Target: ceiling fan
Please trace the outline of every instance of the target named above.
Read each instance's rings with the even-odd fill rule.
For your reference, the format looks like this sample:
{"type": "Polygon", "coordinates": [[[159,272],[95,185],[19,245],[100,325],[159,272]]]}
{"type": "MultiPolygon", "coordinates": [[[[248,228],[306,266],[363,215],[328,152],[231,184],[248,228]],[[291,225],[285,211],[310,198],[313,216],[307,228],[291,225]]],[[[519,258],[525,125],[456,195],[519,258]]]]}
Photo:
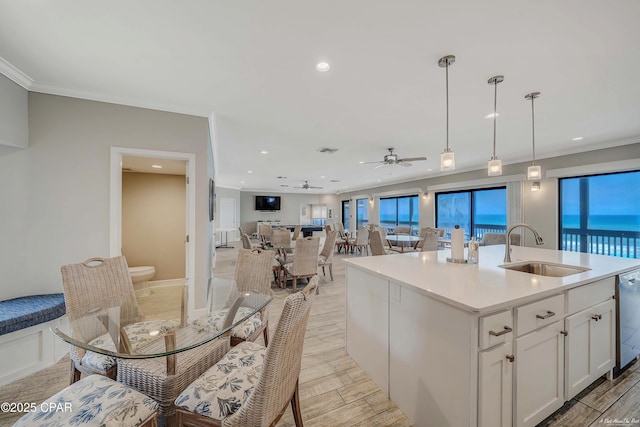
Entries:
{"type": "Polygon", "coordinates": [[[365,162],[365,164],[380,163],[373,169],[381,167],[385,165],[397,165],[409,167],[413,165],[409,162],[418,161],[423,161],[428,159],[425,157],[420,157],[404,158],[400,159],[397,154],[394,153],[394,148],[388,148],[389,154],[385,155],[383,161],[365,162]]]}
{"type": "Polygon", "coordinates": [[[303,183],[302,185],[297,187],[293,187],[293,188],[309,190],[310,189],[323,189],[323,187],[312,186],[307,182],[309,181],[304,181],[304,185],[303,183]]]}

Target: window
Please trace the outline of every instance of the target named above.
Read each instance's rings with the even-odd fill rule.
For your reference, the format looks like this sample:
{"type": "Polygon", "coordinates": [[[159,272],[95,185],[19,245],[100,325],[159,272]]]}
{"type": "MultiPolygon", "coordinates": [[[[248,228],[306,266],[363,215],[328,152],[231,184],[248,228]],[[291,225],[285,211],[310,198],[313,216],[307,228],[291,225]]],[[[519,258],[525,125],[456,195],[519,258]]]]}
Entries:
{"type": "Polygon", "coordinates": [[[465,230],[465,239],[470,240],[471,236],[475,236],[479,241],[483,237],[485,232],[506,232],[507,219],[506,187],[486,189],[439,193],[436,194],[436,227],[446,229],[446,236],[449,237],[451,229],[458,225],[465,230]]]}
{"type": "Polygon", "coordinates": [[[368,224],[368,198],[361,199],[356,199],[356,228],[360,227],[360,226],[368,224]]]}
{"type": "Polygon", "coordinates": [[[350,200],[343,200],[342,203],[342,221],[344,228],[345,231],[349,231],[350,227],[350,200]]]}
{"type": "Polygon", "coordinates": [[[564,250],[609,255],[630,258],[640,258],[640,171],[566,178],[560,179],[559,187],[560,224],[559,222],[560,249],[564,250]]]}
{"type": "Polygon", "coordinates": [[[386,227],[390,233],[396,226],[411,226],[411,235],[417,235],[419,231],[419,200],[417,195],[411,196],[380,198],[380,225],[386,227]]]}

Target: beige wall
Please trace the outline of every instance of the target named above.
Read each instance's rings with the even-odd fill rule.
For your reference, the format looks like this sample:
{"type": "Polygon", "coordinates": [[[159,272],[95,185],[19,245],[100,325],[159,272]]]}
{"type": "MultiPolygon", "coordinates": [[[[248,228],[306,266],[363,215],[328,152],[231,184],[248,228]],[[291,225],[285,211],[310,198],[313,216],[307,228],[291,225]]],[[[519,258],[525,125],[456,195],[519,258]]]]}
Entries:
{"type": "MultiPolygon", "coordinates": [[[[28,92],[24,89],[0,73],[0,146],[5,145],[15,147],[26,148],[28,145],[28,92]]],[[[2,149],[1,153],[8,149],[2,149]]]]}
{"type": "Polygon", "coordinates": [[[213,229],[208,219],[209,131],[207,118],[198,117],[37,93],[29,93],[29,148],[0,156],[0,205],[10,206],[10,215],[0,221],[0,300],[29,294],[61,292],[60,265],[79,262],[91,257],[109,255],[109,224],[110,152],[112,146],[194,153],[196,160],[195,289],[196,308],[204,306],[206,286],[210,271],[210,237],[213,229]]]}
{"type": "Polygon", "coordinates": [[[130,266],[153,266],[156,272],[152,280],[165,280],[185,277],[185,259],[186,211],[186,176],[146,173],[123,173],[122,180],[122,252],[130,266]]]}

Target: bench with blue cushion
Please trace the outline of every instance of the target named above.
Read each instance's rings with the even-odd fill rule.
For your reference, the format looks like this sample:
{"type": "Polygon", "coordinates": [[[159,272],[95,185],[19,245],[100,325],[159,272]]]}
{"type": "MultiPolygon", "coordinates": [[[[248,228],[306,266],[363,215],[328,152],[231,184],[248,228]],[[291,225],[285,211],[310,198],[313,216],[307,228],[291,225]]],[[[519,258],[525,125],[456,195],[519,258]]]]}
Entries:
{"type": "Polygon", "coordinates": [[[65,314],[65,310],[64,297],[62,293],[50,294],[26,296],[4,301],[0,301],[0,335],[6,334],[53,320],[65,314]]]}

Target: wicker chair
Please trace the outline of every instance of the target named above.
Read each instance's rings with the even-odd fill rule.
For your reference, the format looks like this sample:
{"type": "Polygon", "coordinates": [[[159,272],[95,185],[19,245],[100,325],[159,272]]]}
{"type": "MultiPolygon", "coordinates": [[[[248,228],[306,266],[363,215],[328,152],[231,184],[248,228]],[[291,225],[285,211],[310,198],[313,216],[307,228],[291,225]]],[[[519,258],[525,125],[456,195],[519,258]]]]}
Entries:
{"type": "Polygon", "coordinates": [[[301,230],[301,225],[297,225],[294,227],[292,239],[293,241],[297,240],[300,236],[301,230]]]}
{"type": "Polygon", "coordinates": [[[411,234],[411,227],[409,226],[396,226],[394,229],[394,234],[411,234]]]}
{"type": "Polygon", "coordinates": [[[311,306],[317,287],[318,280],[317,276],[310,280],[304,291],[290,295],[285,300],[283,309],[271,343],[266,349],[255,343],[243,343],[236,347],[222,360],[185,389],[176,400],[178,424],[182,426],[221,426],[234,427],[257,426],[275,426],[286,410],[290,402],[295,425],[299,427],[303,425],[299,400],[298,383],[305,332],[311,306]],[[225,384],[235,384],[235,389],[219,386],[225,384]],[[232,404],[219,404],[228,402],[232,404]]]}
{"type": "Polygon", "coordinates": [[[272,230],[272,229],[271,225],[267,224],[258,224],[258,234],[260,239],[262,243],[267,244],[269,244],[271,240],[272,230]]]}
{"type": "MultiPolygon", "coordinates": [[[[271,294],[271,274],[275,253],[270,250],[252,249],[241,249],[238,254],[234,277],[237,292],[242,293],[254,291],[263,294],[271,294]]],[[[263,309],[232,329],[231,334],[231,347],[245,341],[255,341],[262,334],[266,345],[268,345],[268,306],[263,309]]],[[[216,330],[220,330],[229,310],[236,298],[236,293],[231,293],[221,310],[216,310],[193,321],[194,325],[202,327],[212,327],[216,330]]],[[[240,306],[235,317],[240,319],[248,313],[240,306]]]]}
{"type": "MultiPolygon", "coordinates": [[[[61,266],[62,282],[67,315],[71,322],[75,336],[89,342],[105,342],[96,346],[114,346],[113,340],[105,333],[106,329],[100,323],[74,322],[78,318],[83,317],[86,308],[109,299],[115,301],[125,301],[121,306],[120,326],[126,333],[130,326],[139,325],[144,319],[136,300],[133,286],[127,263],[124,256],[109,258],[92,258],[80,263],[61,266]]],[[[96,374],[104,375],[112,379],[117,377],[117,365],[114,357],[83,350],[76,347],[71,347],[69,352],[71,361],[70,384],[79,381],[82,372],[87,375],[96,374]]],[[[144,322],[155,329],[166,327],[175,327],[180,322],[174,321],[155,321],[144,322]]],[[[184,322],[184,302],[183,300],[181,322],[184,322]]]]}
{"type": "Polygon", "coordinates": [[[387,255],[391,253],[396,253],[394,252],[389,252],[384,246],[383,240],[382,240],[380,228],[371,232],[369,236],[371,251],[372,256],[387,255]]]}
{"type": "MultiPolygon", "coordinates": [[[[482,239],[479,243],[480,246],[486,246],[495,245],[506,244],[506,233],[485,232],[482,239]]],[[[520,240],[521,236],[518,234],[511,234],[510,239],[510,244],[518,246],[520,245],[520,240]]]]}
{"type": "Polygon", "coordinates": [[[355,247],[356,252],[365,253],[368,255],[369,231],[368,226],[360,226],[357,232],[355,239],[349,239],[348,246],[352,252],[355,247]]]}
{"type": "Polygon", "coordinates": [[[241,236],[243,247],[243,249],[251,249],[260,248],[264,247],[262,243],[252,243],[250,240],[249,236],[246,234],[242,234],[241,236]]]}
{"type": "Polygon", "coordinates": [[[276,248],[285,252],[291,252],[292,248],[292,242],[291,233],[288,229],[284,228],[277,228],[272,230],[271,241],[271,245],[276,248]]]}
{"type": "Polygon", "coordinates": [[[319,237],[307,237],[305,238],[299,238],[296,242],[293,261],[285,263],[282,268],[282,276],[281,287],[286,287],[286,281],[288,276],[292,276],[292,282],[293,292],[296,293],[297,279],[302,278],[310,278],[317,274],[318,265],[319,237]]]}
{"type": "Polygon", "coordinates": [[[328,266],[330,273],[331,282],[333,280],[332,263],[335,243],[337,238],[337,231],[328,231],[326,237],[323,248],[318,257],[318,266],[322,267],[323,275],[325,275],[325,267],[328,266]]]}
{"type": "Polygon", "coordinates": [[[421,243],[421,249],[420,247],[421,252],[430,251],[437,251],[439,244],[438,238],[439,240],[439,233],[435,229],[431,229],[424,233],[423,240],[419,243],[421,243]]]}

